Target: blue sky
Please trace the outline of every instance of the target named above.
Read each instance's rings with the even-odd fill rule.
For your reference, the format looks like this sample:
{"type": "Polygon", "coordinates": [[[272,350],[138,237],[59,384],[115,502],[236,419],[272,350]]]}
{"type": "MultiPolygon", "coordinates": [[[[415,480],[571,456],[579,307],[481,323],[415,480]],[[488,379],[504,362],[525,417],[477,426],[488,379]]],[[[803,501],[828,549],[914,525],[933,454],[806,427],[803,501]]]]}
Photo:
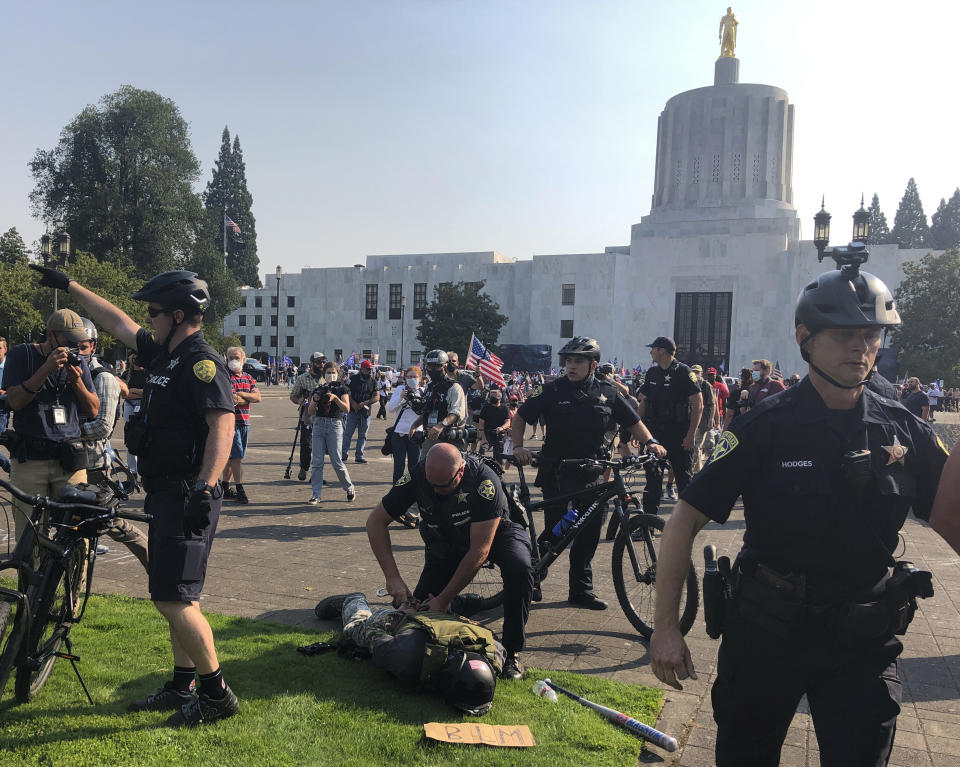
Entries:
{"type": "MultiPolygon", "coordinates": [[[[15,225],[29,244],[44,230],[28,211],[32,182],[27,165],[36,149],[54,147],[61,128],[83,108],[124,84],[157,91],[176,102],[191,127],[192,146],[203,166],[200,189],[209,177],[224,124],[241,137],[254,204],[262,270],[358,264],[367,254],[493,250],[521,259],[548,253],[594,252],[629,241],[629,228],[650,210],[657,117],[669,96],[711,83],[724,3],[621,0],[349,0],[345,2],[93,2],[6,3],[0,57],[5,107],[0,132],[0,232],[15,225]]],[[[878,192],[890,224],[909,176],[915,176],[927,215],[960,184],[955,58],[960,3],[921,1],[909,3],[811,0],[805,3],[736,2],[741,80],[784,87],[796,107],[794,194],[806,237],[823,192],[834,217],[836,241],[843,240],[861,192],[878,192]]]]}

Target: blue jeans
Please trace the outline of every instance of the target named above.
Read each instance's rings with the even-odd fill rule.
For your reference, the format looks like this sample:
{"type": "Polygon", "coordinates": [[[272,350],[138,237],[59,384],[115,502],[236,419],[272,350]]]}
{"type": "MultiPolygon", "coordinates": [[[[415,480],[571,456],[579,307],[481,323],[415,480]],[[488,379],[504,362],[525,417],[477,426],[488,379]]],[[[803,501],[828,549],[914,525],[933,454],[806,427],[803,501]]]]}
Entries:
{"type": "Polygon", "coordinates": [[[321,498],[323,488],[323,479],[324,457],[328,455],[342,487],[350,494],[355,490],[347,470],[340,456],[340,448],[343,432],[342,420],[338,418],[316,418],[312,428],[312,468],[311,483],[313,497],[321,498]]]}
{"type": "Polygon", "coordinates": [[[364,455],[363,451],[366,443],[366,437],[369,426],[369,416],[364,417],[357,412],[349,412],[346,417],[345,430],[343,434],[342,449],[342,456],[343,460],[347,459],[349,452],[350,445],[355,429],[357,432],[357,442],[355,456],[357,460],[363,459],[364,455]]]}
{"type": "Polygon", "coordinates": [[[404,464],[406,459],[407,469],[412,473],[414,467],[420,459],[420,445],[415,444],[408,435],[401,435],[394,431],[391,435],[392,453],[394,462],[393,479],[394,485],[400,479],[404,472],[404,464]]]}

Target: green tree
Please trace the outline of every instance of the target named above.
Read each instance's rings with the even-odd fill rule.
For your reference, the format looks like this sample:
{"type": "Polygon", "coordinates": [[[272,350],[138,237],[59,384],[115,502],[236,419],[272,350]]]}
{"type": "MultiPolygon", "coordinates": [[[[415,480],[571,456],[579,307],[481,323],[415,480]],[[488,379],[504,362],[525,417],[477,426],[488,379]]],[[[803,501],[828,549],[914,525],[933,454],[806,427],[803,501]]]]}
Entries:
{"type": "Polygon", "coordinates": [[[875,192],[868,210],[870,215],[868,235],[866,244],[870,245],[875,244],[883,244],[891,242],[891,237],[889,227],[885,215],[881,210],[878,196],[875,192]]]}
{"type": "Polygon", "coordinates": [[[929,227],[918,192],[915,180],[910,178],[894,220],[894,226],[891,232],[891,238],[901,249],[912,248],[921,248],[926,246],[929,233],[929,227]]]}
{"type": "MultiPolygon", "coordinates": [[[[194,271],[207,282],[211,297],[211,302],[204,314],[204,335],[212,345],[220,349],[215,340],[220,338],[220,328],[225,317],[240,305],[240,293],[234,277],[224,264],[222,253],[216,250],[214,234],[211,229],[216,226],[216,222],[205,220],[203,228],[197,233],[196,244],[186,262],[184,268],[194,271]]],[[[227,343],[221,351],[231,344],[227,343]]]]}
{"type": "Polygon", "coordinates": [[[50,290],[38,288],[38,278],[35,272],[29,269],[26,262],[18,263],[6,264],[0,270],[0,334],[6,337],[9,345],[27,341],[43,327],[46,318],[52,310],[52,305],[43,303],[45,297],[49,300],[50,290]]]}
{"type": "Polygon", "coordinates": [[[949,200],[941,199],[938,209],[931,218],[930,238],[929,243],[930,247],[940,250],[945,250],[960,245],[960,188],[957,188],[949,200]]]}
{"type": "Polygon", "coordinates": [[[495,346],[501,330],[508,320],[507,316],[499,313],[499,306],[487,295],[481,293],[485,282],[466,282],[438,284],[434,290],[434,297],[418,327],[417,336],[424,349],[457,350],[464,362],[471,335],[475,334],[488,348],[495,346]]]}
{"type": "Polygon", "coordinates": [[[36,184],[30,197],[35,215],[52,224],[53,228],[71,233],[74,248],[92,253],[99,261],[120,264],[132,261],[141,277],[177,267],[190,252],[203,208],[191,185],[199,176],[199,163],[191,148],[188,125],[174,102],[154,92],[124,86],[86,108],[63,129],[57,146],[50,150],[38,149],[29,165],[36,184]]]}
{"type": "Polygon", "coordinates": [[[239,284],[261,287],[257,249],[256,223],[252,211],[253,200],[247,186],[243,156],[238,136],[234,137],[232,147],[228,126],[223,129],[220,151],[214,166],[212,177],[208,183],[203,197],[208,222],[217,224],[214,228],[214,243],[219,253],[226,253],[227,266],[239,284]],[[227,243],[224,249],[224,215],[228,216],[238,227],[240,231],[226,230],[227,243]]]}
{"type": "Polygon", "coordinates": [[[18,264],[23,265],[27,265],[29,258],[29,251],[22,238],[15,227],[13,227],[0,236],[0,264],[10,266],[18,264]]]}
{"type": "Polygon", "coordinates": [[[906,262],[903,268],[905,277],[895,292],[903,324],[892,332],[892,342],[900,351],[900,369],[925,381],[943,378],[948,380],[946,386],[960,386],[960,320],[960,304],[955,299],[960,293],[960,249],[954,248],[940,254],[929,254],[918,262],[906,262]]]}

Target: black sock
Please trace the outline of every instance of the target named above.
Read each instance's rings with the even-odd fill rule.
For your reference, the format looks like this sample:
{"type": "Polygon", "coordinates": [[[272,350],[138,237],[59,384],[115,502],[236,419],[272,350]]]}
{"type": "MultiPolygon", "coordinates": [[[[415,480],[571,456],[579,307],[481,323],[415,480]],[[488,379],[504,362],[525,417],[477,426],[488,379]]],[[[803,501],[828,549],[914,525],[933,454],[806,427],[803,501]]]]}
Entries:
{"type": "Polygon", "coordinates": [[[243,484],[238,482],[235,486],[238,493],[244,492],[243,491],[243,484]]]}
{"type": "Polygon", "coordinates": [[[219,668],[209,674],[199,674],[198,676],[200,693],[201,692],[211,698],[222,699],[226,693],[226,684],[223,679],[222,670],[223,669],[219,668]]]}
{"type": "Polygon", "coordinates": [[[192,692],[196,687],[195,678],[196,667],[186,667],[174,666],[173,688],[180,692],[192,692]]]}
{"type": "Polygon", "coordinates": [[[229,481],[221,480],[220,484],[221,484],[223,491],[225,492],[229,489],[229,485],[230,485],[229,481]]]}

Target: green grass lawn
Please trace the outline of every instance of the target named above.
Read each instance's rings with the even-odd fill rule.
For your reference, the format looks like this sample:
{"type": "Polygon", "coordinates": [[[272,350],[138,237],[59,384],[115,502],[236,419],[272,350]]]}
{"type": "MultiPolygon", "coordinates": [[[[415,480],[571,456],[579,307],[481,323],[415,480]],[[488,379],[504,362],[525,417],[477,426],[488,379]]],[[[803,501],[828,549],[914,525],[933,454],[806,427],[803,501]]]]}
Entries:
{"type": "Polygon", "coordinates": [[[433,694],[407,692],[369,663],[346,660],[332,653],[307,658],[296,652],[296,647],[325,637],[293,627],[219,615],[209,615],[226,676],[241,701],[241,713],[232,719],[188,732],[165,727],[166,713],[126,714],[126,703],[158,687],[171,676],[172,662],[165,623],[149,602],[116,596],[92,597],[83,621],[73,632],[74,649],[96,705],[90,707],[67,660],[58,660],[50,681],[33,703],[17,706],[11,704],[13,681],[9,682],[0,711],[0,765],[70,767],[85,765],[259,765],[382,765],[412,767],[423,765],[550,765],[636,765],[642,741],[566,698],[554,704],[536,699],[530,690],[533,681],[546,675],[567,688],[653,725],[664,696],[658,690],[569,673],[531,670],[524,682],[499,682],[492,711],[474,720],[491,724],[527,724],[538,744],[529,750],[435,743],[423,737],[423,723],[468,721],[433,694]]]}

